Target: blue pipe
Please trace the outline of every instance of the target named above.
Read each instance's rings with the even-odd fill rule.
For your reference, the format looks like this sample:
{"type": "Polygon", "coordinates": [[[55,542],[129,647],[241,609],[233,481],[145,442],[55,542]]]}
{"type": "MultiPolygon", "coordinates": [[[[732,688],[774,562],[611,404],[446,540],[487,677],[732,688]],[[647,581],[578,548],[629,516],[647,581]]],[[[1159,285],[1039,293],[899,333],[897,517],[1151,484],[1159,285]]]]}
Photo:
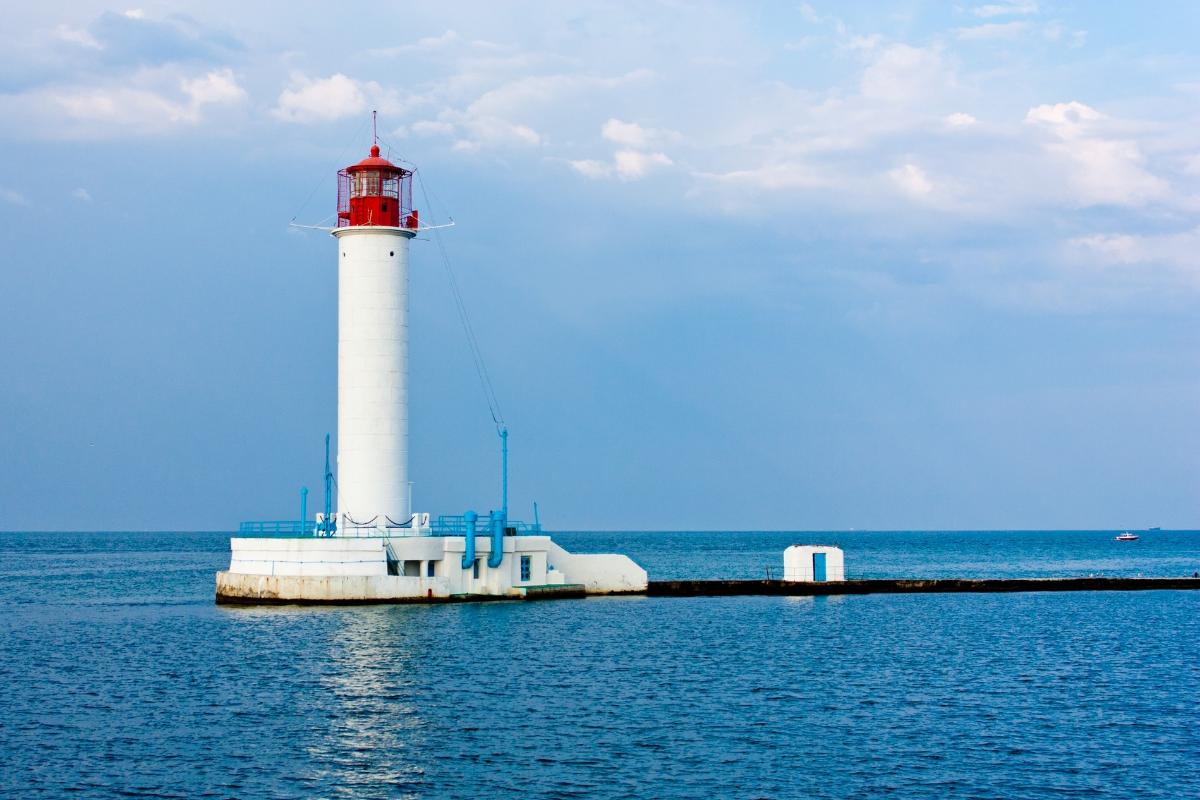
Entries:
{"type": "Polygon", "coordinates": [[[504,520],[507,521],[508,515],[508,431],[506,427],[502,427],[500,433],[502,444],[502,512],[504,520]]]}
{"type": "Polygon", "coordinates": [[[463,570],[472,569],[476,556],[475,527],[478,516],[475,511],[467,511],[463,517],[466,527],[466,548],[463,555],[461,565],[463,570]]]}
{"type": "Polygon", "coordinates": [[[491,550],[487,563],[490,568],[495,568],[501,565],[503,558],[503,541],[506,522],[503,512],[492,511],[490,515],[491,537],[491,550]]]}
{"type": "Polygon", "coordinates": [[[300,516],[300,530],[301,534],[309,533],[312,531],[306,531],[307,507],[308,487],[301,487],[301,493],[300,516]]]}
{"type": "Polygon", "coordinates": [[[332,482],[333,476],[330,466],[330,435],[327,434],[325,440],[325,461],[324,484],[324,520],[321,527],[321,533],[325,535],[333,535],[336,526],[332,516],[332,482]]]}

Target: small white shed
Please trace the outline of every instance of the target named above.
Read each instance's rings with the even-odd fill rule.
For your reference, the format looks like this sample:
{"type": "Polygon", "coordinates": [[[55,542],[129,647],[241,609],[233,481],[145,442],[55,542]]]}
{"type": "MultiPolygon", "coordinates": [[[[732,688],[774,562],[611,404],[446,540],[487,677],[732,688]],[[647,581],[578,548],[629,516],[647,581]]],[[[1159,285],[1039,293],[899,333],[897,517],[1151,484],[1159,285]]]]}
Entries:
{"type": "Polygon", "coordinates": [[[816,545],[793,545],[784,550],[784,573],[783,580],[795,582],[824,582],[845,580],[844,552],[839,547],[816,545]]]}

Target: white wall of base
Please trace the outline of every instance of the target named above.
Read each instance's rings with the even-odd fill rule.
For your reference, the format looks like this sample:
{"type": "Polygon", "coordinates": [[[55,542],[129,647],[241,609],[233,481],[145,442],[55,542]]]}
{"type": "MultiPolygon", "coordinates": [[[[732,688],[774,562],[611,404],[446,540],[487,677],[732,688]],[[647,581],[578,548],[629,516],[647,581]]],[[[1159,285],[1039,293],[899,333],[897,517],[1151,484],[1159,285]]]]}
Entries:
{"type": "Polygon", "coordinates": [[[627,556],[618,554],[572,554],[545,537],[547,542],[547,552],[555,567],[566,576],[567,582],[581,584],[590,592],[644,591],[648,584],[648,573],[627,556]]]}
{"type": "Polygon", "coordinates": [[[335,537],[265,538],[232,538],[230,573],[275,576],[388,576],[385,538],[335,537]]]}
{"type": "Polygon", "coordinates": [[[464,569],[462,561],[467,544],[465,537],[404,536],[400,537],[364,537],[232,538],[230,569],[217,575],[218,596],[226,598],[316,601],[355,601],[445,598],[455,596],[518,596],[531,587],[578,585],[591,594],[646,590],[648,579],[647,572],[626,556],[615,554],[572,554],[555,544],[548,536],[508,536],[503,539],[504,556],[498,568],[488,567],[491,537],[477,535],[475,560],[464,569]]]}

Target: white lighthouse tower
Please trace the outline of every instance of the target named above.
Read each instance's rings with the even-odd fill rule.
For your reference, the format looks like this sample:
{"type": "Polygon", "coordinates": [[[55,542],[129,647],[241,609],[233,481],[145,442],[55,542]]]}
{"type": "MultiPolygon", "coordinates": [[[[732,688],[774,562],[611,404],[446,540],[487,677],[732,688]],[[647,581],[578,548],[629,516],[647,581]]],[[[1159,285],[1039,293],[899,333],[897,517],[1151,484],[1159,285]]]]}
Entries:
{"type": "Polygon", "coordinates": [[[413,525],[408,470],[408,271],[409,243],[416,233],[419,218],[411,203],[411,172],[381,157],[376,143],[367,158],[339,172],[338,227],[331,232],[338,242],[338,313],[337,530],[344,532],[359,528],[399,528],[413,525]]]}
{"type": "Polygon", "coordinates": [[[504,447],[501,500],[485,518],[473,511],[436,516],[412,513],[408,462],[409,320],[409,243],[422,229],[412,202],[412,172],[382,157],[377,142],[366,159],[338,171],[337,227],[329,229],[338,246],[338,390],[336,483],[326,447],[325,511],[309,520],[303,488],[299,520],[245,522],[232,540],[230,568],[216,574],[217,601],[224,603],[436,602],[489,597],[563,596],[645,591],[647,572],[624,555],[568,553],[543,534],[539,523],[528,524],[509,519],[507,497],[507,429],[500,430],[504,447]]]}

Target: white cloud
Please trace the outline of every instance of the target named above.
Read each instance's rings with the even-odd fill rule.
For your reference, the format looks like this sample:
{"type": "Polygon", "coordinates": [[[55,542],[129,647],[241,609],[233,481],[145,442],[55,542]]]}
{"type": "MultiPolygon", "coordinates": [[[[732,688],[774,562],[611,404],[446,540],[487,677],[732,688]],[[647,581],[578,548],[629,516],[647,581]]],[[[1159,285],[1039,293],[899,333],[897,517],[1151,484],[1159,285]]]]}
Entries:
{"type": "MultiPolygon", "coordinates": [[[[367,55],[379,58],[391,58],[405,54],[430,53],[445,49],[462,41],[462,37],[454,30],[448,29],[442,35],[421,38],[412,43],[383,48],[372,49],[367,51],[367,55]]],[[[480,42],[472,42],[476,46],[486,46],[490,43],[480,42]]]]}
{"type": "Polygon", "coordinates": [[[91,202],[92,198],[90,194],[86,189],[81,187],[74,189],[71,193],[72,197],[83,202],[91,202]]]}
{"type": "Polygon", "coordinates": [[[732,186],[742,186],[756,191],[760,190],[779,191],[817,189],[829,190],[845,188],[845,183],[839,180],[840,176],[832,175],[816,166],[799,160],[773,162],[756,168],[732,170],[724,173],[696,173],[698,178],[717,181],[732,186]]]}
{"type": "Polygon", "coordinates": [[[639,69],[614,77],[598,77],[586,75],[566,74],[543,75],[522,77],[485,92],[467,107],[468,114],[499,116],[507,118],[533,110],[544,110],[567,97],[589,93],[597,90],[614,89],[645,80],[653,74],[649,70],[639,69]]]}
{"type": "Polygon", "coordinates": [[[60,40],[89,49],[98,50],[103,49],[103,45],[87,30],[80,28],[75,28],[65,25],[58,25],[54,31],[54,37],[60,40]]]}
{"type": "Polygon", "coordinates": [[[678,132],[648,128],[634,122],[627,122],[611,117],[601,127],[601,138],[618,145],[619,149],[614,153],[611,163],[590,159],[568,161],[572,168],[584,176],[594,179],[612,177],[625,181],[640,180],[653,170],[674,165],[673,160],[663,152],[653,150],[655,144],[665,141],[678,141],[683,138],[678,132]]]}
{"type": "Polygon", "coordinates": [[[894,44],[880,50],[876,58],[863,72],[860,83],[861,94],[868,99],[898,104],[911,103],[937,95],[954,86],[956,82],[953,72],[937,49],[919,48],[904,44],[894,44]]]}
{"type": "Polygon", "coordinates": [[[532,127],[495,116],[471,116],[452,113],[451,117],[457,117],[457,128],[464,136],[454,143],[454,149],[461,151],[474,152],[486,147],[498,147],[515,145],[526,146],[535,146],[541,144],[541,136],[532,127]]]}
{"type": "Polygon", "coordinates": [[[625,122],[612,118],[603,124],[601,131],[603,137],[618,144],[634,147],[645,147],[650,143],[651,135],[649,131],[636,123],[625,122]]]}
{"type": "Polygon", "coordinates": [[[230,69],[225,68],[189,75],[173,67],[140,70],[114,79],[88,84],[41,87],[14,94],[0,94],[0,122],[20,120],[20,135],[42,135],[51,138],[97,139],[131,133],[160,133],[182,125],[200,124],[211,109],[229,108],[244,101],[246,96],[230,69]]]}
{"type": "Polygon", "coordinates": [[[954,112],[942,118],[946,125],[952,128],[965,128],[977,124],[978,120],[973,116],[967,113],[961,112],[954,112]]]}
{"type": "Polygon", "coordinates": [[[238,83],[231,69],[212,70],[199,78],[185,79],[181,82],[181,87],[190,100],[192,107],[197,109],[205,105],[238,103],[246,99],[247,95],[245,91],[238,83]]]}
{"type": "Polygon", "coordinates": [[[598,179],[615,177],[623,181],[639,180],[656,169],[673,166],[674,162],[666,154],[659,152],[648,153],[636,150],[626,149],[615,152],[611,163],[589,159],[568,161],[569,165],[577,172],[586,177],[593,179],[598,179]]]}
{"type": "Polygon", "coordinates": [[[1006,2],[987,4],[974,8],[975,15],[982,18],[992,18],[1000,16],[1017,15],[1030,15],[1038,13],[1038,4],[1032,0],[1007,0],[1006,2]]]}
{"type": "Polygon", "coordinates": [[[118,126],[143,127],[162,127],[162,122],[173,123],[184,119],[187,115],[181,106],[154,90],[121,87],[92,87],[49,91],[47,98],[71,119],[81,122],[113,124],[118,126]]]}
{"type": "Polygon", "coordinates": [[[46,97],[69,116],[81,122],[108,124],[124,128],[150,130],[163,128],[175,123],[196,123],[201,120],[203,106],[226,105],[242,101],[246,96],[229,69],[212,70],[196,78],[181,78],[176,82],[185,99],[176,99],[167,91],[149,87],[127,86],[106,86],[47,91],[46,97]]]}
{"type": "Polygon", "coordinates": [[[1087,292],[1098,286],[1106,289],[1112,297],[1108,305],[1128,303],[1132,297],[1154,295],[1167,304],[1185,302],[1188,296],[1200,295],[1200,227],[1171,233],[1161,234],[1118,234],[1106,233],[1073,238],[1066,243],[1065,254],[1077,291],[1087,292]]]}
{"type": "Polygon", "coordinates": [[[805,21],[815,25],[831,25],[838,34],[846,33],[846,26],[844,21],[833,15],[822,15],[817,12],[811,4],[806,2],[800,4],[799,9],[801,15],[805,21]]]}
{"type": "MultiPolygon", "coordinates": [[[[571,103],[581,106],[589,104],[591,96],[646,81],[652,74],[647,70],[640,69],[611,77],[571,74],[528,75],[496,84],[479,91],[477,84],[486,78],[473,72],[458,76],[439,91],[428,94],[413,103],[442,105],[435,117],[412,125],[411,129],[416,133],[458,136],[453,145],[457,151],[474,152],[487,148],[526,147],[543,145],[545,139],[539,131],[541,124],[562,126],[571,103]],[[475,98],[459,108],[448,104],[442,94],[468,94],[475,98]]],[[[523,56],[515,62],[508,58],[501,59],[504,68],[531,69],[528,58],[523,56]]],[[[652,138],[669,138],[671,132],[642,129],[646,136],[652,138]]],[[[635,128],[622,128],[618,120],[614,135],[637,136],[635,128]]],[[[497,67],[489,55],[485,60],[489,73],[497,67]]]]}
{"type": "Polygon", "coordinates": [[[523,147],[539,146],[542,142],[542,136],[529,125],[514,122],[497,116],[487,115],[473,115],[467,112],[449,109],[441,112],[437,119],[419,120],[408,126],[408,131],[419,136],[446,139],[453,139],[452,148],[460,152],[478,152],[486,148],[523,147]]]}
{"type": "Polygon", "coordinates": [[[667,141],[678,141],[683,137],[677,132],[644,127],[635,122],[625,122],[611,117],[601,128],[601,134],[604,139],[626,147],[641,149],[647,148],[656,143],[667,141]]]}
{"type": "Polygon", "coordinates": [[[609,177],[612,173],[613,169],[611,165],[595,160],[572,160],[568,162],[572,168],[586,177],[594,179],[609,177]]]}
{"type": "Polygon", "coordinates": [[[1028,32],[1030,28],[1029,23],[1024,21],[1013,21],[1004,23],[988,23],[975,26],[956,29],[955,34],[960,40],[971,41],[1005,39],[1013,39],[1021,36],[1028,32]]]}
{"type": "Polygon", "coordinates": [[[409,129],[412,133],[423,136],[439,136],[446,137],[454,135],[456,128],[453,124],[448,122],[435,120],[420,120],[410,124],[409,129]]]}
{"type": "Polygon", "coordinates": [[[1037,106],[1028,111],[1025,121],[1049,134],[1051,138],[1043,144],[1043,149],[1063,171],[1071,201],[1083,206],[1096,205],[1140,206],[1152,201],[1163,199],[1169,194],[1169,184],[1146,169],[1144,156],[1138,143],[1131,139],[1106,136],[1108,129],[1113,127],[1111,120],[1097,110],[1077,101],[1037,106]]]}
{"type": "Polygon", "coordinates": [[[139,8],[124,10],[123,15],[128,18],[133,19],[141,19],[145,18],[145,12],[139,8]]]}
{"type": "Polygon", "coordinates": [[[913,197],[924,197],[930,194],[934,188],[932,183],[924,170],[914,164],[909,163],[893,169],[888,172],[888,176],[901,191],[913,197]]]}
{"type": "Polygon", "coordinates": [[[1062,138],[1075,138],[1081,135],[1094,123],[1104,118],[1100,112],[1078,101],[1051,105],[1047,104],[1031,107],[1026,115],[1025,122],[1043,125],[1051,129],[1062,138]]]}
{"type": "Polygon", "coordinates": [[[639,179],[655,168],[671,166],[674,162],[662,152],[646,153],[633,150],[621,150],[614,154],[614,163],[617,176],[623,180],[634,180],[639,179]]]}
{"type": "Polygon", "coordinates": [[[1154,235],[1102,234],[1074,238],[1069,243],[1091,259],[1096,259],[1104,263],[1122,265],[1165,265],[1182,269],[1200,281],[1200,227],[1182,232],[1154,235]]]}
{"type": "Polygon", "coordinates": [[[29,206],[30,204],[26,197],[19,192],[4,187],[0,187],[0,199],[12,205],[23,206],[29,206]]]}
{"type": "Polygon", "coordinates": [[[883,42],[883,37],[879,34],[872,34],[868,35],[858,35],[850,37],[843,47],[848,50],[869,51],[876,49],[883,42]]]}
{"type": "Polygon", "coordinates": [[[427,37],[420,38],[412,47],[415,49],[426,50],[432,50],[441,48],[449,45],[458,42],[461,38],[457,32],[451,29],[449,29],[439,36],[427,37]]]}
{"type": "Polygon", "coordinates": [[[272,114],[276,117],[287,122],[302,123],[327,122],[364,112],[367,108],[367,101],[363,89],[358,82],[341,73],[337,73],[327,78],[312,80],[300,73],[293,73],[292,82],[296,88],[282,90],[272,114]]]}

